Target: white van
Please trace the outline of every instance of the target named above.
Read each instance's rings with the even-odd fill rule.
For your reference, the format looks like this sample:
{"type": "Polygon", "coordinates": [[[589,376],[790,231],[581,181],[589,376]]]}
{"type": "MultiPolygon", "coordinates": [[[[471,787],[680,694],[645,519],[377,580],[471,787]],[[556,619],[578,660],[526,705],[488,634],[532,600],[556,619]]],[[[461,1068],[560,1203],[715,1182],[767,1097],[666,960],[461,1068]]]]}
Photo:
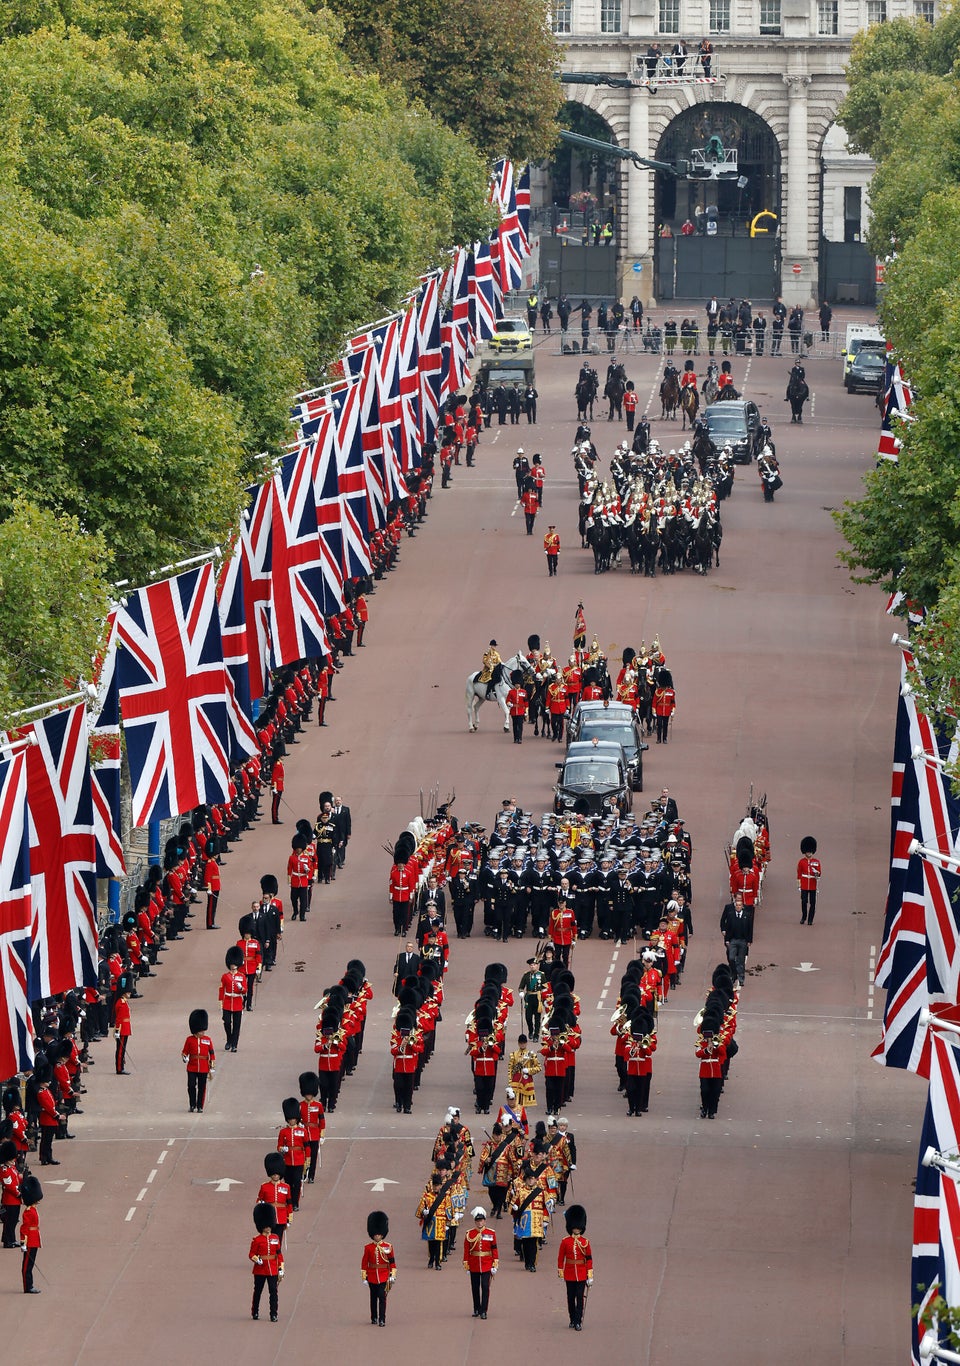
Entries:
{"type": "Polygon", "coordinates": [[[865,342],[872,342],[883,346],[885,341],[882,332],[875,325],[851,323],[847,324],[844,349],[842,353],[843,363],[843,375],[845,380],[855,354],[865,342]]]}

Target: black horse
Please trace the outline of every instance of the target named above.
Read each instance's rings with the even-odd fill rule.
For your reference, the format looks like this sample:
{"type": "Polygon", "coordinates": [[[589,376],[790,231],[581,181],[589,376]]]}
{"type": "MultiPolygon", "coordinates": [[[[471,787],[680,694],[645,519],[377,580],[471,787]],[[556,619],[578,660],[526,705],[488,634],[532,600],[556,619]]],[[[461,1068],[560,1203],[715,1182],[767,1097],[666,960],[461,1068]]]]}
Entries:
{"type": "Polygon", "coordinates": [[[611,365],[608,371],[607,378],[603,393],[609,404],[608,420],[612,421],[615,415],[618,420],[622,420],[622,411],[623,399],[626,389],[626,373],[623,364],[611,365]]]}
{"type": "Polygon", "coordinates": [[[576,385],[575,394],[577,402],[577,414],[578,420],[593,420],[593,408],[598,392],[598,379],[596,372],[592,371],[588,374],[581,374],[576,385]]]}
{"type": "Polygon", "coordinates": [[[805,379],[805,374],[801,366],[795,365],[791,371],[786,391],[785,400],[789,402],[791,407],[791,422],[802,423],[802,413],[803,407],[809,396],[809,389],[805,379]]]}

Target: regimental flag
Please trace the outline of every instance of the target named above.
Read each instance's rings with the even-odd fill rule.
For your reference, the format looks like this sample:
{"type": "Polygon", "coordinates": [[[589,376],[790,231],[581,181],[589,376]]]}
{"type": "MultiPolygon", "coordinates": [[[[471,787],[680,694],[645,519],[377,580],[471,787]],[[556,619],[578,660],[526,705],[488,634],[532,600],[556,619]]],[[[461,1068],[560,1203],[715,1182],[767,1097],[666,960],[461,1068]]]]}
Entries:
{"type": "Polygon", "coordinates": [[[136,591],[118,614],[119,638],[120,703],[131,773],[134,825],[182,814],[201,804],[228,800],[230,739],[227,698],[228,688],[211,563],[136,591]]]}
{"type": "Polygon", "coordinates": [[[931,1301],[939,1295],[951,1306],[960,1305],[960,1189],[957,1178],[923,1163],[924,1154],[931,1147],[951,1163],[960,1160],[960,1048],[941,1031],[934,1029],[931,1033],[929,1091],[920,1145],[918,1170],[915,1189],[912,1276],[909,1304],[920,1306],[914,1318],[913,1359],[919,1361],[919,1344],[926,1330],[921,1320],[931,1301]]]}
{"type": "Polygon", "coordinates": [[[339,611],[342,603],[326,582],[322,564],[313,479],[313,463],[309,446],[302,446],[298,451],[283,458],[272,482],[273,504],[270,616],[271,630],[271,657],[275,667],[328,654],[330,650],[323,617],[339,611]]]}
{"type": "Polygon", "coordinates": [[[270,629],[273,499],[272,484],[266,483],[249,488],[250,504],[242,517],[240,527],[243,606],[246,627],[251,701],[256,701],[269,691],[270,629]]]}
{"type": "Polygon", "coordinates": [[[329,396],[335,424],[335,447],[341,510],[343,573],[346,579],[370,574],[372,567],[369,550],[370,535],[365,466],[361,426],[361,397],[359,384],[353,383],[337,389],[329,396]]]}
{"type": "Polygon", "coordinates": [[[230,758],[232,766],[241,763],[245,758],[258,752],[259,747],[253,722],[250,677],[250,659],[257,654],[255,638],[252,644],[248,631],[244,590],[243,544],[238,534],[232,550],[222,563],[217,582],[217,599],[228,691],[227,698],[231,737],[230,758]]]}
{"type": "Polygon", "coordinates": [[[416,303],[411,303],[402,316],[399,332],[398,379],[401,409],[400,442],[398,453],[402,470],[406,472],[419,468],[421,461],[419,433],[420,419],[420,395],[418,309],[416,303]]]}
{"type": "Polygon", "coordinates": [[[97,876],[103,878],[120,878],[126,872],[122,839],[121,812],[121,756],[116,609],[109,614],[107,640],[93,681],[97,691],[96,705],[91,708],[89,723],[93,817],[97,851],[97,876]]]}
{"type": "Polygon", "coordinates": [[[339,612],[343,607],[344,560],[342,523],[343,511],[338,475],[335,420],[332,405],[328,394],[325,410],[317,419],[317,429],[310,443],[309,452],[321,556],[321,566],[328,594],[338,605],[335,610],[339,612]]]}
{"type": "Polygon", "coordinates": [[[907,418],[913,399],[912,391],[904,379],[899,363],[892,358],[892,349],[888,343],[884,377],[884,391],[882,413],[881,432],[878,447],[878,462],[887,461],[898,464],[901,440],[896,431],[896,422],[907,418]]]}
{"type": "Polygon", "coordinates": [[[441,390],[442,374],[441,312],[440,305],[440,274],[436,272],[423,279],[417,309],[417,328],[419,347],[418,367],[419,381],[419,426],[418,433],[421,446],[433,440],[437,429],[441,390]]]}
{"type": "Polygon", "coordinates": [[[26,788],[26,754],[21,751],[0,762],[0,1075],[6,1078],[32,1068],[34,1057],[29,987],[31,952],[31,890],[26,788]]]}
{"type": "Polygon", "coordinates": [[[86,712],[83,704],[76,704],[19,730],[20,735],[34,734],[37,742],[26,750],[27,798],[29,821],[31,894],[31,954],[29,996],[31,1001],[97,983],[96,848],[94,829],[86,712]]]}

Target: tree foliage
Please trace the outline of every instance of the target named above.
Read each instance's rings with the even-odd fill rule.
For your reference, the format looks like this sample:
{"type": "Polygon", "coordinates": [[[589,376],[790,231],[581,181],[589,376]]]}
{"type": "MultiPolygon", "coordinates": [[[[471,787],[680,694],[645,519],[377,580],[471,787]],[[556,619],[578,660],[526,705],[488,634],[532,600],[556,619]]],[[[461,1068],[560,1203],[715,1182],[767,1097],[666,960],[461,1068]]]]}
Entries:
{"type": "Polygon", "coordinates": [[[289,398],[321,374],[349,331],[397,306],[446,248],[490,231],[486,162],[470,140],[407,99],[398,83],[356,70],[342,51],[343,26],[327,9],[310,10],[298,0],[0,0],[0,522],[26,497],[105,537],[119,576],[141,580],[150,569],[204,549],[228,535],[261,451],[276,452],[289,438],[289,398]]]}
{"type": "Polygon", "coordinates": [[[546,156],[557,143],[557,116],[563,97],[555,74],[560,62],[559,45],[548,27],[546,0],[384,0],[328,0],[331,9],[344,21],[346,46],[366,68],[395,76],[407,90],[418,91],[428,109],[454,129],[467,133],[487,157],[509,156],[521,162],[546,156]]]}
{"type": "Polygon", "coordinates": [[[960,349],[960,82],[952,67],[960,33],[960,17],[953,11],[933,27],[904,21],[875,28],[857,38],[851,70],[851,89],[841,117],[859,144],[880,158],[871,191],[871,245],[884,255],[892,238],[897,252],[887,268],[882,311],[883,326],[916,396],[908,421],[900,425],[902,444],[898,464],[884,462],[866,476],[864,496],[837,515],[849,547],[843,557],[857,578],[900,590],[927,610],[927,620],[917,635],[924,701],[935,714],[960,707],[960,349]],[[909,57],[918,67],[914,74],[889,64],[909,57]],[[919,81],[914,99],[904,94],[914,75],[919,81]]]}
{"type": "Polygon", "coordinates": [[[53,699],[71,690],[78,677],[90,678],[91,664],[100,642],[109,605],[105,582],[112,560],[103,538],[85,531],[76,518],[52,512],[26,500],[18,500],[7,518],[0,525],[0,726],[6,728],[14,710],[53,699]]]}

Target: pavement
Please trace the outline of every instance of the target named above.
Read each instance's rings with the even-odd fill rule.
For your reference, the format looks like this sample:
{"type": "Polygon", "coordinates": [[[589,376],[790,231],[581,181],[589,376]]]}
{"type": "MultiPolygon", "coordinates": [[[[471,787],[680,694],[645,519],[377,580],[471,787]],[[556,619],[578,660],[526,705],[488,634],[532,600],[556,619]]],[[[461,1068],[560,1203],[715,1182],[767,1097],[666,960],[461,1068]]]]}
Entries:
{"type": "MultiPolygon", "coordinates": [[[[561,1363],[588,1349],[644,1366],[709,1359],[711,1366],[879,1366],[908,1352],[912,1187],[924,1097],[923,1082],[872,1063],[881,1004],[870,992],[870,965],[881,938],[887,867],[889,780],[899,663],[881,593],[850,583],[830,511],[853,496],[876,454],[877,415],[870,397],[845,395],[837,359],[807,361],[811,400],[802,428],[790,425],[783,397],[790,359],[734,359],[734,380],[772,421],[785,486],[767,506],[754,469],[738,468],[717,570],[648,581],[621,568],[598,577],[576,534],[577,487],[570,458],[579,363],[537,335],[540,423],[485,432],[474,469],[460,468],[373,597],[365,647],[345,663],[327,719],[289,752],[283,826],[256,825],[227,857],[217,933],[206,933],[199,915],[135,1004],[128,1077],[115,1077],[107,1044],[96,1049],[74,1143],[56,1145],[62,1164],[45,1184],[37,1298],[19,1294],[19,1257],[9,1259],[0,1291],[0,1325],[39,1360],[195,1363],[211,1350],[236,1365],[324,1357],[416,1363],[429,1351],[458,1364],[544,1351],[561,1363]],[[394,1114],[388,1045],[394,953],[385,851],[419,808],[419,792],[456,793],[454,814],[490,825],[505,795],[538,814],[548,809],[560,747],[529,734],[518,748],[486,705],[476,734],[468,734],[463,682],[493,637],[506,657],[537,631],[559,657],[570,651],[576,602],[583,600],[588,630],[612,656],[659,633],[679,698],[671,742],[646,754],[646,792],[668,785],[693,836],[694,934],[685,979],[661,1016],[649,1114],[630,1120],[616,1087],[608,1022],[628,951],[591,938],[573,955],[584,1037],[569,1116],[581,1159],[569,1197],[586,1206],[597,1271],[582,1336],[568,1335],[563,1290],[554,1269],[561,1224],[550,1234],[533,1284],[513,1259],[508,1223],[497,1224],[502,1259],[487,1322],[471,1319],[469,1283],[456,1256],[440,1275],[428,1271],[414,1213],[446,1106],[456,1104],[480,1141],[461,1029],[489,961],[505,961],[515,988],[532,943],[453,940],[439,1042],[410,1117],[394,1114]],[[314,1004],[354,956],[363,959],[374,988],[362,1059],[329,1120],[321,1170],[290,1232],[278,1323],[249,1321],[251,1206],[298,1072],[313,1066],[314,1004]],[[354,837],[335,884],[316,889],[308,923],[288,925],[276,970],[265,977],[234,1056],[222,1053],[205,1114],[189,1115],[180,1050],[190,1009],[207,1006],[217,1047],[222,1044],[215,989],[232,929],[268,870],[282,876],[296,817],[315,815],[321,789],[335,788],[352,808],[354,837]],[[752,790],[767,794],[773,853],[740,1010],[739,1048],[716,1122],[700,1121],[693,1020],[723,949],[717,926],[725,894],[724,852],[752,790]],[[359,1266],[369,1209],[387,1210],[399,1268],[384,1331],[372,1336],[359,1266]],[[534,537],[524,536],[511,464],[517,446],[542,453],[548,475],[534,537]],[[801,836],[815,834],[824,871],[815,926],[801,926],[794,873],[801,836]],[[541,540],[547,521],[556,521],[563,543],[558,577],[548,579],[541,540]]],[[[656,358],[626,356],[644,407],[660,381],[656,358]]],[[[592,430],[605,462],[624,429],[599,411],[592,430]]],[[[664,447],[682,440],[679,421],[652,423],[664,447]]],[[[507,1034],[511,1047],[522,1024],[515,1010],[507,1034]]]]}

